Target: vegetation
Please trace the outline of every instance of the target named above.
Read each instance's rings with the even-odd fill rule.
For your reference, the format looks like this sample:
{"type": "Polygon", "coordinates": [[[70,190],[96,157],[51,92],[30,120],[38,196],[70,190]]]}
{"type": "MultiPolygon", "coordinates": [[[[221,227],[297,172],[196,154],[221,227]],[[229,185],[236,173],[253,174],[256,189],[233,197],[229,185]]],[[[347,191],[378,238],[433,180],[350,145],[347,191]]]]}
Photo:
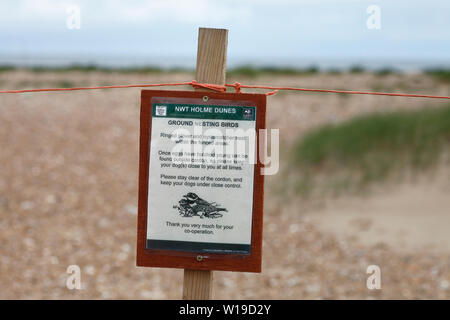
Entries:
{"type": "Polygon", "coordinates": [[[439,81],[447,83],[450,83],[450,69],[429,69],[425,71],[425,73],[435,78],[439,81]]]}
{"type": "Polygon", "coordinates": [[[167,69],[155,66],[133,67],[120,68],[108,67],[104,67],[96,65],[69,65],[71,66],[56,67],[38,66],[30,68],[34,72],[90,72],[96,71],[97,72],[108,72],[131,73],[152,73],[175,72],[190,72],[190,70],[176,67],[167,69]]]}
{"type": "Polygon", "coordinates": [[[327,187],[348,188],[352,186],[360,186],[378,180],[386,178],[394,169],[415,168],[423,169],[433,164],[448,147],[450,142],[450,106],[442,108],[371,114],[354,118],[341,124],[324,126],[311,132],[305,136],[296,144],[292,158],[295,169],[301,174],[299,187],[304,190],[314,188],[318,179],[326,177],[327,187]]]}
{"type": "Polygon", "coordinates": [[[361,73],[365,72],[365,68],[362,66],[358,65],[354,65],[349,68],[349,72],[354,74],[361,73]]]}
{"type": "MultiPolygon", "coordinates": [[[[108,72],[131,73],[183,73],[193,73],[194,69],[179,67],[164,68],[162,67],[149,65],[147,66],[125,67],[113,67],[101,66],[94,64],[76,64],[64,66],[37,66],[22,68],[12,65],[5,64],[0,66],[0,73],[22,69],[30,70],[37,73],[44,72],[108,72]]],[[[263,66],[243,65],[229,69],[226,75],[234,76],[257,77],[263,75],[290,75],[294,76],[299,75],[313,75],[319,73],[325,73],[335,75],[341,74],[347,72],[353,74],[363,73],[367,71],[363,66],[359,65],[350,66],[347,70],[336,68],[331,68],[327,70],[322,70],[316,66],[301,68],[285,66],[278,67],[274,66],[263,66]]],[[[439,80],[446,83],[450,82],[450,69],[442,68],[436,68],[434,69],[427,69],[423,72],[439,80]]],[[[400,73],[400,71],[391,67],[384,67],[373,71],[374,74],[381,76],[400,73]]]]}
{"type": "Polygon", "coordinates": [[[379,69],[375,71],[375,74],[380,76],[384,76],[392,74],[399,73],[398,71],[393,68],[389,67],[385,67],[380,69],[379,69]]]}
{"type": "Polygon", "coordinates": [[[0,65],[0,72],[3,72],[12,71],[16,69],[14,66],[10,65],[0,65]]]}
{"type": "Polygon", "coordinates": [[[302,69],[301,68],[285,67],[273,67],[269,66],[263,67],[257,67],[249,65],[245,65],[247,66],[242,66],[231,69],[228,73],[229,76],[238,76],[255,77],[263,75],[308,75],[315,74],[319,72],[319,68],[314,66],[302,69]]]}

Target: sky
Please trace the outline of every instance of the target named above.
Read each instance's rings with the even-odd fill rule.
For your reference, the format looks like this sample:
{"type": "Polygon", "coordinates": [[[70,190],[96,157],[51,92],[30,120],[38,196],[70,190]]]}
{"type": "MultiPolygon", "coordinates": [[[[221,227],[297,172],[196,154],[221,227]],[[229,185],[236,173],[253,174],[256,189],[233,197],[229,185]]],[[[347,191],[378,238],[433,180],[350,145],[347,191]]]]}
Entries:
{"type": "Polygon", "coordinates": [[[47,57],[46,62],[65,61],[69,58],[75,61],[137,63],[195,64],[198,27],[229,28],[228,58],[231,63],[257,63],[278,65],[289,64],[334,64],[370,61],[392,65],[406,63],[450,64],[450,0],[370,0],[280,0],[276,1],[258,0],[209,0],[148,0],[94,0],[1,0],[0,5],[0,62],[6,58],[21,61],[35,61],[39,57],[47,57]],[[379,7],[379,29],[368,29],[367,21],[373,14],[366,12],[371,4],[379,7]],[[80,29],[68,29],[68,22],[72,16],[68,9],[73,6],[80,8],[80,29]]]}

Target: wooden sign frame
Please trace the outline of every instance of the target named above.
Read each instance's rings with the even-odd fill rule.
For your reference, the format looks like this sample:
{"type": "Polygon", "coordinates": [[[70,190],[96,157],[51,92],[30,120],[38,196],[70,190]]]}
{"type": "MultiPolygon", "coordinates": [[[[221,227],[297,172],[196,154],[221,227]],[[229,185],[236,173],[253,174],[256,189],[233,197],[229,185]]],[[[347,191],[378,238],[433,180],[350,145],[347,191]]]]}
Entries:
{"type": "Polygon", "coordinates": [[[156,90],[142,90],[141,99],[140,133],[139,183],[137,242],[137,266],[148,267],[180,268],[185,269],[234,271],[249,272],[261,272],[262,250],[263,210],[264,188],[264,177],[262,173],[263,164],[258,160],[260,140],[259,129],[266,129],[266,96],[262,94],[230,93],[156,90]],[[147,235],[148,207],[151,132],[152,116],[152,98],[175,98],[198,99],[206,96],[213,101],[221,100],[228,101],[232,100],[249,103],[245,105],[257,107],[255,127],[256,131],[256,163],[254,167],[253,199],[250,254],[206,253],[172,250],[159,250],[146,248],[147,235]]]}

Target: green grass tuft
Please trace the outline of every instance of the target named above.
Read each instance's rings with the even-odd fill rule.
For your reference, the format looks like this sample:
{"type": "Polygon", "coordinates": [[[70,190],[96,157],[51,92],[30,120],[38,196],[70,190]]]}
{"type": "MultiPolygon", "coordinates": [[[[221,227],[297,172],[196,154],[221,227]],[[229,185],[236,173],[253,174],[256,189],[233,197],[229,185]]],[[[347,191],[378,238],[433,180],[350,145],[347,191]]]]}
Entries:
{"type": "Polygon", "coordinates": [[[386,67],[382,68],[377,70],[376,69],[374,73],[379,76],[384,76],[392,74],[398,73],[400,72],[396,70],[393,68],[389,67],[386,67]]]}
{"type": "Polygon", "coordinates": [[[264,75],[288,75],[286,76],[293,75],[291,76],[298,75],[310,75],[315,74],[319,72],[319,67],[312,66],[305,68],[281,67],[268,66],[262,67],[255,67],[250,65],[238,66],[240,67],[232,68],[227,74],[228,76],[235,77],[242,76],[254,78],[264,75]]]}
{"type": "Polygon", "coordinates": [[[357,74],[362,73],[366,71],[364,67],[360,65],[354,65],[349,68],[349,72],[355,74],[357,74]]]}
{"type": "Polygon", "coordinates": [[[108,67],[104,67],[93,64],[82,65],[74,64],[76,65],[64,66],[53,67],[43,66],[36,66],[29,69],[33,72],[39,73],[46,72],[61,72],[59,73],[68,72],[102,72],[109,73],[113,72],[124,73],[143,74],[160,73],[167,72],[171,73],[186,72],[192,72],[192,70],[177,67],[165,69],[157,66],[128,67],[118,68],[108,67]]]}
{"type": "Polygon", "coordinates": [[[339,181],[344,181],[346,185],[352,185],[347,181],[352,181],[362,185],[378,180],[384,179],[395,169],[428,167],[438,159],[443,150],[449,146],[450,140],[450,105],[444,108],[371,114],[358,117],[337,125],[327,125],[312,131],[297,142],[294,148],[292,159],[294,166],[309,183],[309,187],[313,184],[315,175],[320,176],[329,182],[337,177],[339,181]]]}
{"type": "Polygon", "coordinates": [[[439,81],[446,83],[450,83],[450,69],[427,69],[429,70],[425,70],[425,73],[433,77],[439,81]]]}
{"type": "Polygon", "coordinates": [[[0,72],[5,72],[17,70],[15,69],[17,68],[11,65],[0,65],[0,72]]]}

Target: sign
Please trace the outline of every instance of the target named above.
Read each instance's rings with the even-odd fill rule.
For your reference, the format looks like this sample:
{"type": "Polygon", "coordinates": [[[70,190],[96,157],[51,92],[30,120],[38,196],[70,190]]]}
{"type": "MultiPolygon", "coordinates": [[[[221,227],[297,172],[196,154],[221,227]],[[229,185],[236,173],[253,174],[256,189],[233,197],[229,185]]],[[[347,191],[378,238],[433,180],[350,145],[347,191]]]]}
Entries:
{"type": "Polygon", "coordinates": [[[261,265],[263,186],[262,165],[258,158],[259,135],[257,130],[265,128],[265,106],[266,96],[261,94],[224,93],[143,90],[141,110],[139,196],[138,239],[137,266],[170,267],[205,270],[222,270],[260,272],[261,265]]]}

